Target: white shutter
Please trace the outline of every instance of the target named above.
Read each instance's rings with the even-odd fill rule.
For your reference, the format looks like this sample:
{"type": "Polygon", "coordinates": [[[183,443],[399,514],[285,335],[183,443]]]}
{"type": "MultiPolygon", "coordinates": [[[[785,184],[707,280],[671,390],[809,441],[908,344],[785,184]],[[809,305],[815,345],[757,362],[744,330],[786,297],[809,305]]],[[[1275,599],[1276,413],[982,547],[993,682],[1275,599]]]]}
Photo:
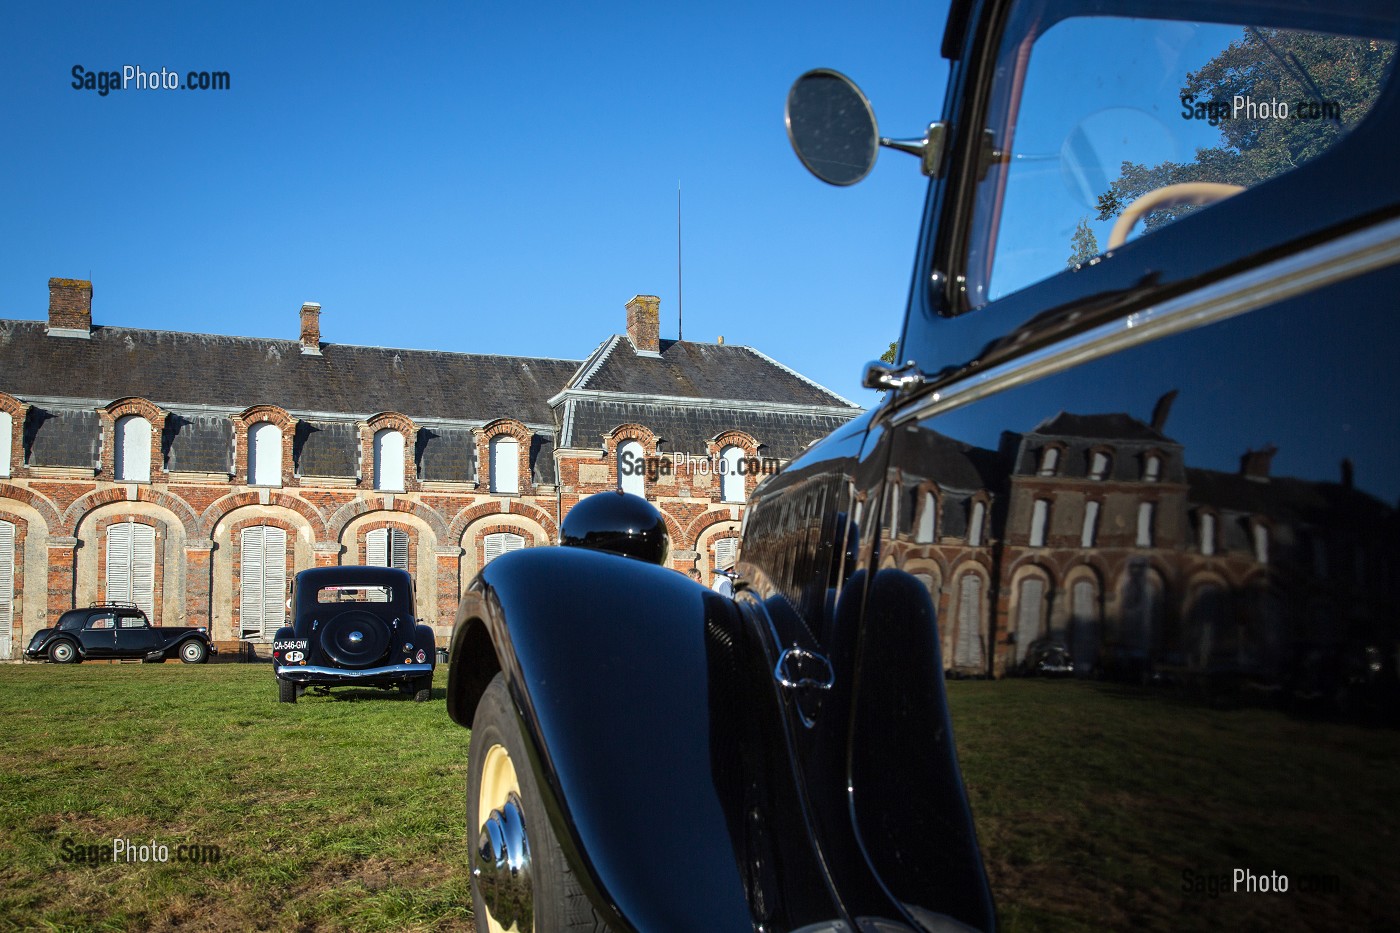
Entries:
{"type": "Polygon", "coordinates": [[[503,552],[501,534],[491,534],[486,536],[484,544],[485,548],[484,560],[484,564],[488,564],[503,552]]]}
{"type": "Polygon", "coordinates": [[[1136,545],[1140,547],[1151,547],[1153,543],[1153,530],[1154,504],[1150,502],[1143,502],[1139,504],[1137,524],[1136,545]]]}
{"type": "Polygon", "coordinates": [[[721,479],[722,495],[722,500],[726,502],[740,502],[745,501],[746,497],[745,477],[739,471],[741,462],[744,458],[744,451],[736,446],[727,446],[721,452],[721,458],[725,472],[721,479]]]}
{"type": "Polygon", "coordinates": [[[644,449],[640,443],[634,440],[628,440],[618,447],[617,456],[618,488],[623,492],[645,497],[645,472],[644,449]]]}
{"type": "Polygon", "coordinates": [[[1081,536],[1081,546],[1087,548],[1093,547],[1096,539],[1096,527],[1100,504],[1096,501],[1090,501],[1086,503],[1081,536]]]}
{"type": "Polygon", "coordinates": [[[131,590],[130,600],[143,610],[149,620],[155,620],[154,603],[155,530],[152,526],[131,522],[131,564],[129,578],[131,590]]]}
{"type": "Polygon", "coordinates": [[[983,502],[977,500],[972,506],[967,539],[970,546],[980,546],[982,541],[982,533],[984,521],[985,509],[983,502]]]}
{"type": "Polygon", "coordinates": [[[11,656],[12,644],[14,570],[15,562],[15,525],[6,521],[0,521],[0,658],[7,659],[11,656]]]}
{"type": "Polygon", "coordinates": [[[241,637],[260,634],[263,628],[264,603],[263,596],[263,525],[243,529],[240,542],[241,578],[240,589],[241,637]]]}
{"type": "Polygon", "coordinates": [[[114,462],[116,478],[121,481],[150,482],[152,426],[145,418],[133,415],[120,418],[116,424],[114,462]]]}
{"type": "Polygon", "coordinates": [[[371,566],[389,566],[388,557],[388,529],[377,529],[369,532],[366,537],[366,553],[365,564],[371,566]]]}
{"type": "Polygon", "coordinates": [[[270,526],[263,526],[263,603],[262,634],[265,639],[270,639],[285,622],[287,536],[283,529],[270,526]]]}
{"type": "Polygon", "coordinates": [[[1016,654],[1017,662],[1024,661],[1029,647],[1040,635],[1041,611],[1045,585],[1043,580],[1037,577],[1028,577],[1022,581],[1019,596],[1016,654]]]}
{"type": "Polygon", "coordinates": [[[725,538],[716,541],[713,548],[715,567],[721,569],[731,569],[736,562],[738,538],[725,538]]]}
{"type": "Polygon", "coordinates": [[[918,525],[915,539],[916,543],[933,543],[936,535],[936,499],[933,493],[927,491],[923,493],[918,525]]]}
{"type": "Polygon", "coordinates": [[[1049,504],[1048,500],[1034,500],[1032,519],[1029,542],[1030,547],[1041,547],[1045,546],[1048,521],[1049,504]]]}
{"type": "Polygon", "coordinates": [[[507,532],[501,532],[487,535],[484,542],[485,548],[484,564],[490,562],[505,553],[521,549],[525,546],[524,538],[520,535],[507,532]]]}
{"type": "Polygon", "coordinates": [[[132,602],[131,579],[132,525],[127,521],[109,526],[107,533],[106,578],[106,602],[132,602]]]}
{"type": "Polygon", "coordinates": [[[517,494],[519,490],[519,444],[515,438],[507,435],[499,435],[491,441],[491,491],[495,493],[508,494],[517,494]]]}
{"type": "Polygon", "coordinates": [[[267,422],[263,422],[254,426],[249,433],[248,449],[249,453],[248,475],[250,485],[281,486],[282,456],[282,440],[280,427],[267,422]]]}
{"type": "Polygon", "coordinates": [[[408,534],[400,529],[391,529],[389,536],[389,557],[388,566],[408,571],[408,534]]]}
{"type": "Polygon", "coordinates": [[[980,669],[984,667],[980,627],[981,608],[980,603],[981,579],[970,572],[961,578],[959,590],[958,627],[954,656],[954,665],[961,667],[970,667],[980,669]]]}
{"type": "Polygon", "coordinates": [[[0,412],[0,477],[9,477],[11,472],[13,421],[12,416],[7,412],[0,412]]]}

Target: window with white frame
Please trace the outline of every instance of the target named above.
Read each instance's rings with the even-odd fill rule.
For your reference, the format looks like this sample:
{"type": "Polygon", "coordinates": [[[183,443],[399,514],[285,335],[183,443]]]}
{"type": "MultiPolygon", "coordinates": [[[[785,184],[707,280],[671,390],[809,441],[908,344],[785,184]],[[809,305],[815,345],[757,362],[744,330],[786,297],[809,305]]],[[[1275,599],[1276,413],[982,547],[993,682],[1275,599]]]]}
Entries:
{"type": "Polygon", "coordinates": [[[248,481],[250,485],[265,486],[280,486],[282,482],[282,431],[277,425],[267,422],[261,422],[248,429],[248,481]]]}
{"type": "Polygon", "coordinates": [[[1107,453],[1102,451],[1093,451],[1090,456],[1090,466],[1089,475],[1092,480],[1102,480],[1107,476],[1110,465],[1110,459],[1107,453]]]}
{"type": "Polygon", "coordinates": [[[1095,546],[1100,503],[1096,501],[1091,500],[1086,503],[1083,524],[1081,532],[1081,547],[1088,548],[1095,546]]]}
{"type": "Polygon", "coordinates": [[[972,503],[970,511],[970,518],[967,538],[969,546],[981,546],[982,540],[985,515],[985,505],[980,499],[972,503]]]}
{"type": "Polygon", "coordinates": [[[402,492],[405,488],[405,437],[400,431],[393,429],[384,429],[375,433],[373,440],[373,467],[374,489],[383,491],[402,492]]]}
{"type": "Polygon", "coordinates": [[[1060,448],[1051,446],[1044,449],[1039,470],[1039,475],[1044,476],[1052,476],[1056,474],[1060,455],[1060,448]]]}
{"type": "Polygon", "coordinates": [[[114,472],[116,480],[130,482],[149,482],[151,478],[152,424],[140,415],[128,415],[118,419],[115,426],[114,472]]]}
{"type": "Polygon", "coordinates": [[[1031,523],[1029,546],[1034,547],[1045,547],[1050,506],[1049,501],[1041,499],[1034,502],[1031,523]]]}
{"type": "Polygon", "coordinates": [[[492,438],[489,446],[490,470],[490,491],[499,494],[519,494],[519,443],[515,437],[507,434],[501,434],[492,438]]]}
{"type": "Polygon", "coordinates": [[[1144,464],[1143,480],[1149,482],[1155,482],[1160,479],[1162,463],[1161,458],[1157,455],[1151,454],[1146,457],[1144,464]]]}
{"type": "Polygon", "coordinates": [[[11,636],[14,618],[14,589],[16,554],[16,526],[10,522],[0,519],[0,658],[9,658],[12,650],[11,636]]]}
{"type": "Polygon", "coordinates": [[[739,472],[745,457],[742,448],[730,444],[721,450],[721,458],[723,473],[721,479],[722,498],[724,502],[742,502],[746,500],[746,489],[745,476],[739,472]]]}
{"type": "Polygon", "coordinates": [[[273,526],[251,526],[243,529],[240,536],[240,622],[241,638],[270,639],[285,622],[287,534],[284,529],[273,526]]]}
{"type": "Polygon", "coordinates": [[[1153,528],[1155,512],[1155,504],[1151,502],[1141,502],[1138,509],[1136,536],[1136,546],[1141,547],[1153,547],[1153,528]]]}
{"type": "Polygon", "coordinates": [[[633,439],[625,441],[618,445],[616,452],[617,461],[618,489],[623,492],[643,497],[646,495],[644,449],[641,443],[633,439]]]}
{"type": "Polygon", "coordinates": [[[13,452],[12,444],[13,428],[13,419],[11,414],[0,410],[0,477],[9,477],[11,473],[11,460],[13,452]]]}
{"type": "Polygon", "coordinates": [[[924,491],[921,497],[921,503],[915,537],[915,543],[934,543],[937,529],[936,517],[937,509],[937,499],[931,491],[924,491]]]}
{"type": "Polygon", "coordinates": [[[484,558],[483,565],[488,563],[505,553],[525,548],[525,540],[522,535],[509,532],[498,532],[486,535],[484,542],[484,558]]]}
{"type": "Polygon", "coordinates": [[[1200,515],[1200,548],[1202,555],[1211,556],[1216,553],[1216,517],[1214,513],[1206,512],[1200,515]]]}
{"type": "Polygon", "coordinates": [[[106,535],[105,590],[107,602],[133,603],[144,611],[149,619],[154,617],[155,547],[155,530],[152,526],[129,520],[109,525],[106,535]]]}

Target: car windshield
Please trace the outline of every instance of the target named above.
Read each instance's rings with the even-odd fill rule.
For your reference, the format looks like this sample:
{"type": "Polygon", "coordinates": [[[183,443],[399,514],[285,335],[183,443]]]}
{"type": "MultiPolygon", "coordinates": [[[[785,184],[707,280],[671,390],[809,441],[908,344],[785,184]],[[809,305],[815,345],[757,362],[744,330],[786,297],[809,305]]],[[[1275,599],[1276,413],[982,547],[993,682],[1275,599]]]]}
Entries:
{"type": "Polygon", "coordinates": [[[1030,21],[1009,27],[1000,52],[999,77],[987,118],[984,174],[978,188],[975,225],[968,246],[968,307],[975,308],[1072,267],[1095,264],[1125,240],[1148,235],[1183,217],[1292,170],[1326,152],[1365,118],[1379,95],[1393,57],[1394,43],[1365,36],[1365,24],[1337,20],[1334,33],[1243,23],[1227,24],[1074,14],[1068,3],[1028,4],[1030,21]]]}

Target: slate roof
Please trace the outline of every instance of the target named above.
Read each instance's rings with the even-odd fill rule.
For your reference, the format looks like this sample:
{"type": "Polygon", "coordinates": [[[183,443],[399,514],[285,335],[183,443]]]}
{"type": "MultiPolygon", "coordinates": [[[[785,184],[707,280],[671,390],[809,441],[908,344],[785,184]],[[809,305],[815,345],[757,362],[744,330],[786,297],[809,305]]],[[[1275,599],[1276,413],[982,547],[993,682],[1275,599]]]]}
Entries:
{"type": "Polygon", "coordinates": [[[704,456],[709,440],[726,431],[739,430],[747,432],[763,446],[762,455],[791,460],[814,440],[824,436],[859,413],[859,409],[851,409],[851,414],[826,415],[768,411],[760,409],[700,408],[622,401],[585,399],[576,402],[570,435],[561,439],[561,446],[586,448],[601,446],[601,438],[621,424],[633,422],[642,424],[662,438],[661,452],[704,456]]]}
{"type": "Polygon", "coordinates": [[[34,406],[29,409],[23,431],[23,442],[29,464],[41,467],[80,467],[94,469],[100,465],[101,430],[98,413],[92,409],[61,408],[56,406],[44,408],[34,406]]]}
{"type": "Polygon", "coordinates": [[[207,413],[173,410],[167,415],[162,447],[167,469],[174,471],[201,472],[209,473],[232,472],[233,438],[233,424],[226,416],[207,413]]]}
{"type": "Polygon", "coordinates": [[[638,353],[628,338],[619,334],[603,344],[579,370],[577,381],[570,381],[569,388],[644,395],[695,398],[734,399],[785,404],[846,407],[857,413],[860,408],[751,348],[738,345],[724,345],[662,340],[659,357],[638,353]]]}
{"type": "Polygon", "coordinates": [[[1034,428],[1033,433],[1037,434],[1090,439],[1175,443],[1137,418],[1125,413],[1111,413],[1084,415],[1068,413],[1062,411],[1034,428]]]}
{"type": "Polygon", "coordinates": [[[547,402],[574,374],[579,361],[325,344],[321,356],[301,354],[299,341],[211,335],[102,326],[93,326],[91,340],[49,337],[42,321],[0,321],[0,389],[16,396],[68,396],[110,400],[136,395],[154,402],[225,407],[236,410],[267,402],[294,411],[370,414],[394,409],[415,418],[487,421],[510,416],[526,423],[547,424],[552,420],[547,402]],[[58,373],[68,376],[68,384],[59,384],[58,373]]]}
{"type": "Polygon", "coordinates": [[[359,428],[352,422],[341,422],[301,420],[297,423],[293,454],[298,474],[305,476],[338,477],[357,477],[360,459],[359,428]]]}

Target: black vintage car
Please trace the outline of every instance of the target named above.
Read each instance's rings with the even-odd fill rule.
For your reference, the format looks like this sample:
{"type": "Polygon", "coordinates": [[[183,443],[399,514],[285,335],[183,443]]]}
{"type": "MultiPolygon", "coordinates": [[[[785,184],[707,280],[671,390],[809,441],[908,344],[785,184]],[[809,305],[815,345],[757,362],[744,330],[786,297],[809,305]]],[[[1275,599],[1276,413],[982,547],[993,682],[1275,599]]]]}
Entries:
{"type": "Polygon", "coordinates": [[[296,576],[291,597],[293,624],[279,628],[273,639],[273,658],[280,702],[294,702],[309,687],[325,692],[334,687],[375,687],[400,690],[420,702],[430,700],[437,651],[432,627],[419,622],[414,611],[414,587],[409,573],[393,568],[363,566],[334,566],[303,571],[296,576]]]}
{"type": "Polygon", "coordinates": [[[994,928],[999,904],[1019,927],[1194,929],[1389,928],[1400,913],[1396,733],[1288,710],[1297,660],[1372,645],[1376,706],[1393,726],[1400,595],[1400,335],[1393,304],[1400,287],[1400,88],[1393,65],[1400,10],[1393,2],[993,0],[954,3],[940,47],[952,73],[943,110],[913,139],[882,138],[867,100],[844,75],[821,69],[800,78],[788,97],[788,133],[803,162],[824,181],[847,186],[870,172],[880,145],[918,156],[891,167],[930,178],[896,363],[867,366],[873,411],[835,432],[759,487],[749,503],[732,600],[616,546],[638,519],[619,506],[611,546],[528,549],[493,560],[468,588],[453,634],[447,710],[472,736],[467,802],[475,911],[487,930],[920,931],[994,928]],[[1064,644],[1076,676],[1035,684],[1006,677],[1042,638],[1064,644]]]}
{"type": "Polygon", "coordinates": [[[133,604],[103,604],[67,611],[61,616],[57,626],[37,631],[24,653],[30,659],[46,659],[58,663],[79,663],[84,660],[107,659],[139,659],[159,663],[177,657],[186,663],[203,663],[217,651],[204,627],[153,627],[142,610],[133,604]]]}

